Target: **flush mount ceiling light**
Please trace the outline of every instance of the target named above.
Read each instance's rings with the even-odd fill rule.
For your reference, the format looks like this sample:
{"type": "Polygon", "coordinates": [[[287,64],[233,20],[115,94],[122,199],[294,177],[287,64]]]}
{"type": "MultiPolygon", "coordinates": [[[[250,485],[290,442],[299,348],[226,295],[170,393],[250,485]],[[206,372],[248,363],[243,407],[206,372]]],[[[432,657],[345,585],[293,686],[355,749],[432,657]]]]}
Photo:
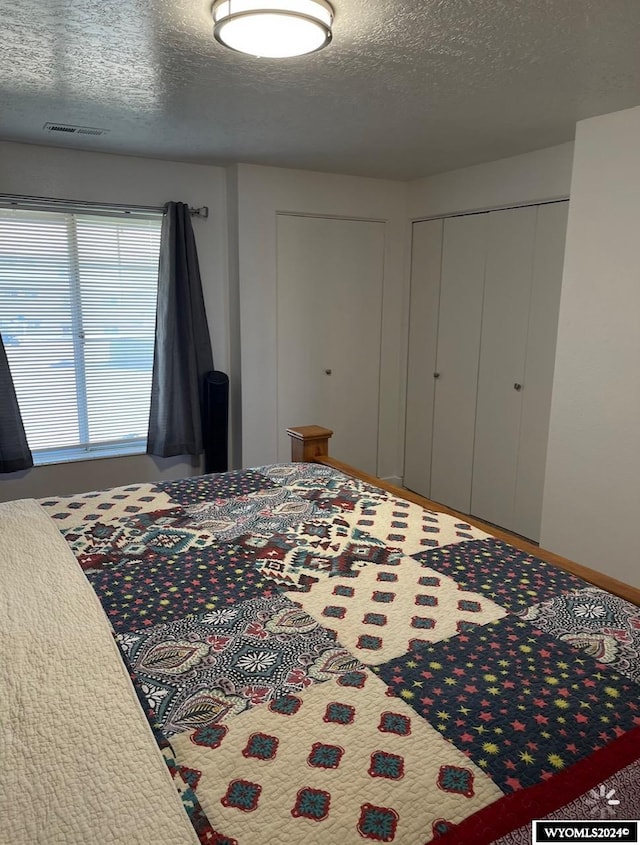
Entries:
{"type": "Polygon", "coordinates": [[[332,36],[333,9],[326,0],[216,0],[212,9],[214,24],[214,35],[217,41],[235,51],[261,57],[283,58],[301,55],[319,50],[330,43],[332,36]]]}

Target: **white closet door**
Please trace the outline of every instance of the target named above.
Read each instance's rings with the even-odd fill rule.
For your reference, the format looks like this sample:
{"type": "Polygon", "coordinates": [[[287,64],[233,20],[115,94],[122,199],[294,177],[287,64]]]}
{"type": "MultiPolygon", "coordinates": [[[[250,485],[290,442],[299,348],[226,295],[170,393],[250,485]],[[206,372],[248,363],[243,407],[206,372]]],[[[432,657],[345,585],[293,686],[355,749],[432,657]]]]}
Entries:
{"type": "Polygon", "coordinates": [[[481,344],[475,431],[471,513],[490,522],[509,528],[513,525],[520,428],[523,399],[529,304],[531,288],[537,208],[529,207],[489,213],[481,344]]]}
{"type": "Polygon", "coordinates": [[[431,487],[431,463],[433,424],[433,410],[435,383],[433,376],[436,365],[436,359],[443,225],[443,220],[414,222],[412,232],[412,253],[406,412],[404,486],[429,498],[431,487]]]}
{"type": "Polygon", "coordinates": [[[277,222],[278,355],[277,359],[279,460],[289,460],[290,448],[285,429],[292,425],[318,424],[335,430],[330,446],[332,455],[376,475],[378,430],[382,292],[385,225],[379,222],[307,217],[279,214],[277,222]]]}
{"type": "Polygon", "coordinates": [[[474,430],[482,309],[487,220],[486,213],[446,219],[444,225],[437,350],[433,431],[430,498],[467,513],[470,509],[474,430]]]}
{"type": "Polygon", "coordinates": [[[509,527],[516,532],[534,540],[539,539],[553,377],[568,209],[568,202],[538,206],[525,368],[522,395],[522,414],[513,524],[509,527]]]}

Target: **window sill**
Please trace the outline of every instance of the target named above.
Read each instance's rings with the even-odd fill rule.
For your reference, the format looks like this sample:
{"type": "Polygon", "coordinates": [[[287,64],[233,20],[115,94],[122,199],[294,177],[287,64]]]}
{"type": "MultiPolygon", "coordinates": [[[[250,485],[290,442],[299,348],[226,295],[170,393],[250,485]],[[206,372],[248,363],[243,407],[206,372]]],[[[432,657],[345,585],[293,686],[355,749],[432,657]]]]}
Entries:
{"type": "Polygon", "coordinates": [[[99,459],[132,456],[146,453],[146,440],[137,440],[124,443],[97,444],[90,447],[70,447],[64,449],[33,451],[34,467],[63,463],[84,462],[99,459]]]}

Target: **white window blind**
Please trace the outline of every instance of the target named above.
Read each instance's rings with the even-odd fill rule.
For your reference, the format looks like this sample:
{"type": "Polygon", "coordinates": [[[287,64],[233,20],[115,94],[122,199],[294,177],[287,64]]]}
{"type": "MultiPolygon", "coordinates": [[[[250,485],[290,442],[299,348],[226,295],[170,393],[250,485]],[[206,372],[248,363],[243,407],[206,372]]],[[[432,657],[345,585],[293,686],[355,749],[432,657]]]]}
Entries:
{"type": "Polygon", "coordinates": [[[108,215],[0,209],[0,326],[30,447],[36,464],[145,451],[149,411],[154,341],[161,216],[108,215]]]}

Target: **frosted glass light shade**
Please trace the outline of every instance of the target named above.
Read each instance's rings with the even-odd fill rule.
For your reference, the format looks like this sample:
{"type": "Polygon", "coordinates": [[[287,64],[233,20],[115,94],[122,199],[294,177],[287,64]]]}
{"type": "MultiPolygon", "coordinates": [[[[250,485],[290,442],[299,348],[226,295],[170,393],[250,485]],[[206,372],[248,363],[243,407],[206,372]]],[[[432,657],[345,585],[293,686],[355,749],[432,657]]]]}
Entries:
{"type": "Polygon", "coordinates": [[[256,56],[278,58],[296,56],[320,50],[331,41],[332,34],[333,8],[324,0],[216,0],[213,6],[214,36],[222,44],[234,50],[256,56]]]}

